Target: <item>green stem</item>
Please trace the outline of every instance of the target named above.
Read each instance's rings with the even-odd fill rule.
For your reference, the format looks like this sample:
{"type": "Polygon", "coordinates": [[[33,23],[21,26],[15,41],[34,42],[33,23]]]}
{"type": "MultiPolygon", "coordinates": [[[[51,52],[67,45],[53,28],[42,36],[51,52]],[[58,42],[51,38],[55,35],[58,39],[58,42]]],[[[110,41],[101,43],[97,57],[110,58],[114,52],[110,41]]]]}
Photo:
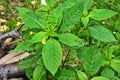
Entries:
{"type": "Polygon", "coordinates": [[[84,26],[83,28],[78,31],[78,35],[87,27],[84,26]]]}

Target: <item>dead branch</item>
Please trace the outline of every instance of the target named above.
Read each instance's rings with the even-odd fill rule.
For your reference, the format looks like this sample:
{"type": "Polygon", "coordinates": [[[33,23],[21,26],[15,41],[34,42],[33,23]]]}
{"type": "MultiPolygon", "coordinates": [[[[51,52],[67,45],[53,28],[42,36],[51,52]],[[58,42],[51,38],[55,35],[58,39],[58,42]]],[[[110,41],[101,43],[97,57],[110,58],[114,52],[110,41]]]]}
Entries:
{"type": "Polygon", "coordinates": [[[4,80],[5,78],[5,80],[9,78],[13,78],[14,76],[14,78],[18,77],[22,77],[25,76],[25,69],[18,69],[17,66],[19,64],[15,63],[17,64],[12,64],[4,66],[1,66],[0,64],[0,80],[4,80]]]}
{"type": "Polygon", "coordinates": [[[14,48],[16,48],[14,47],[18,44],[16,43],[14,43],[10,44],[10,42],[14,41],[15,38],[20,38],[21,39],[22,38],[22,34],[19,32],[22,27],[24,24],[23,23],[20,25],[21,26],[12,31],[2,35],[0,35],[0,58],[5,55],[8,51],[14,48]]]}
{"type": "Polygon", "coordinates": [[[22,35],[19,31],[22,27],[24,24],[21,24],[20,27],[12,31],[0,36],[0,43],[3,39],[4,40],[10,37],[22,38],[22,35]]]}

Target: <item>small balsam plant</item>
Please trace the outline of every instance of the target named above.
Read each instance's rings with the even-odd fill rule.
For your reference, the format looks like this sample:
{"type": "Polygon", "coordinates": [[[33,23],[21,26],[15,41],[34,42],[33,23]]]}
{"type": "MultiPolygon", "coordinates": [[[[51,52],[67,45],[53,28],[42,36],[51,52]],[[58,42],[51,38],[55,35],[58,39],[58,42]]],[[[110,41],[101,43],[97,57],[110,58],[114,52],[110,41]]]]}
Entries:
{"type": "Polygon", "coordinates": [[[16,47],[15,51],[17,51],[30,52],[31,54],[32,55],[19,63],[19,67],[25,68],[27,77],[31,80],[90,80],[88,79],[95,80],[109,80],[116,77],[114,72],[120,72],[119,63],[120,65],[120,60],[119,56],[114,58],[112,54],[114,50],[113,51],[113,47],[108,47],[103,51],[101,51],[99,47],[103,44],[116,43],[117,41],[111,31],[104,26],[94,23],[96,22],[100,23],[99,22],[103,20],[105,20],[117,14],[118,13],[108,9],[92,9],[93,4],[93,0],[46,0],[46,4],[44,5],[39,5],[38,9],[37,9],[33,11],[26,8],[22,8],[18,7],[19,16],[25,24],[22,30],[24,40],[16,47]],[[87,39],[81,36],[83,32],[87,32],[87,39]],[[92,41],[88,41],[91,40],[92,38],[92,41]],[[92,42],[97,42],[95,43],[92,42]]]}

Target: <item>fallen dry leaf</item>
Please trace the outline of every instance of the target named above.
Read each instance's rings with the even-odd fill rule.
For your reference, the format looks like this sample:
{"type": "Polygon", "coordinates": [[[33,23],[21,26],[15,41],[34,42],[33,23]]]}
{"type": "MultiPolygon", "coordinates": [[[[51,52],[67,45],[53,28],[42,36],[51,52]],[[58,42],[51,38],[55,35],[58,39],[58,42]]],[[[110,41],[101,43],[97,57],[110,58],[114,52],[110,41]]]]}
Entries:
{"type": "Polygon", "coordinates": [[[21,61],[23,59],[29,56],[31,54],[29,53],[25,52],[27,53],[23,53],[19,55],[14,57],[8,61],[4,63],[5,65],[10,64],[21,61]]]}
{"type": "Polygon", "coordinates": [[[10,78],[12,79],[7,79],[10,80],[24,80],[21,78],[10,78]]]}
{"type": "Polygon", "coordinates": [[[4,43],[6,45],[10,44],[11,41],[12,43],[13,38],[7,38],[4,43]]]}
{"type": "Polygon", "coordinates": [[[0,65],[5,65],[14,63],[18,62],[27,57],[31,54],[29,53],[23,53],[19,52],[17,53],[10,53],[6,55],[2,58],[0,60],[0,65]]]}
{"type": "Polygon", "coordinates": [[[1,4],[0,7],[0,11],[3,11],[5,9],[1,4]]]}
{"type": "Polygon", "coordinates": [[[3,64],[11,59],[16,56],[22,53],[20,52],[16,53],[10,53],[6,55],[0,59],[0,65],[4,65],[3,64]]]}
{"type": "Polygon", "coordinates": [[[5,25],[1,26],[0,27],[0,32],[4,32],[8,30],[9,28],[5,25]]]}
{"type": "Polygon", "coordinates": [[[0,23],[5,22],[5,23],[8,22],[4,19],[0,19],[0,23]]]}
{"type": "Polygon", "coordinates": [[[10,80],[24,80],[21,78],[13,78],[11,79],[7,79],[10,80]]]}

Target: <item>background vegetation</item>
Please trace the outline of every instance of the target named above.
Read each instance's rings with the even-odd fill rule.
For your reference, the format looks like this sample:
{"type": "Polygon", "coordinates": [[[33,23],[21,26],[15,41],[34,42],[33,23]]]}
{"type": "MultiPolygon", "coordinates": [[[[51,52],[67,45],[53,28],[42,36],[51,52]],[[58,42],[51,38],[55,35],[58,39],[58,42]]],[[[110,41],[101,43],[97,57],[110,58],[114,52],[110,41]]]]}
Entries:
{"type": "MultiPolygon", "coordinates": [[[[97,80],[120,80],[120,45],[119,47],[120,41],[120,13],[119,15],[120,9],[120,1],[118,0],[94,0],[92,6],[88,3],[91,7],[87,10],[89,11],[82,14],[78,14],[81,15],[80,20],[77,21],[77,17],[73,18],[73,23],[71,24],[69,21],[70,25],[75,24],[75,27],[73,27],[68,30],[64,27],[61,28],[61,25],[69,25],[69,24],[62,23],[61,18],[61,14],[59,13],[57,14],[57,9],[56,7],[58,7],[58,13],[61,8],[56,4],[54,8],[56,12],[52,14],[53,17],[57,17],[54,15],[58,15],[56,22],[53,21],[56,19],[54,19],[50,17],[53,10],[54,9],[48,9],[50,15],[44,12],[43,13],[39,13],[39,11],[43,10],[47,11],[46,7],[41,6],[41,2],[38,0],[32,1],[34,0],[8,0],[4,1],[4,0],[0,2],[0,11],[1,9],[0,18],[3,20],[7,20],[2,22],[1,21],[1,26],[6,25],[8,29],[4,30],[5,29],[1,30],[1,34],[12,30],[18,26],[20,22],[25,22],[26,25],[22,28],[21,32],[23,33],[24,38],[23,40],[18,43],[20,43],[15,50],[19,50],[31,52],[31,56],[24,60],[20,63],[19,67],[26,68],[26,74],[29,79],[34,80],[67,80],[90,80],[88,79],[97,80]],[[36,17],[34,13],[38,16],[44,21],[44,17],[45,19],[47,15],[48,17],[48,23],[49,23],[53,26],[57,26],[54,32],[54,29],[54,27],[50,28],[50,31],[45,30],[40,28],[37,28],[38,25],[30,22],[36,17]],[[115,12],[103,12],[103,15],[107,15],[102,17],[102,18],[106,17],[104,19],[97,20],[100,19],[96,17],[92,17],[88,20],[86,17],[93,11],[98,9],[108,9],[113,11],[115,12]],[[46,56],[50,56],[48,52],[52,50],[54,47],[55,53],[53,50],[53,55],[59,57],[54,59],[58,62],[56,62],[55,63],[53,59],[54,64],[53,65],[49,64],[49,60],[46,60],[46,56]],[[30,17],[30,21],[26,16],[32,16],[32,20],[30,17]],[[25,12],[29,11],[30,9],[30,14],[27,15],[25,12]],[[60,53],[63,55],[56,55],[56,52],[60,53]],[[45,36],[43,36],[47,34],[45,33],[49,33],[49,35],[45,36]],[[106,18],[107,17],[110,13],[110,17],[106,18]],[[58,59],[62,62],[57,61],[57,59],[58,59]],[[98,31],[98,35],[96,37],[96,35],[98,31]],[[59,27],[60,29],[62,31],[59,31],[59,27]],[[51,48],[51,45],[55,45],[53,46],[51,48]],[[61,50],[60,46],[61,48],[62,46],[62,52],[61,50]],[[27,45],[27,47],[25,46],[23,45],[27,45]],[[60,57],[62,56],[62,60],[60,57]],[[25,20],[28,19],[28,21],[25,20]]],[[[70,4],[70,6],[76,4],[76,6],[78,6],[76,2],[74,2],[78,0],[67,0],[66,4],[70,4]]],[[[64,14],[68,17],[69,14],[73,14],[75,13],[74,9],[77,7],[74,7],[73,12],[68,10],[69,13],[64,14]]],[[[54,5],[47,0],[49,5],[54,5]]],[[[64,13],[67,9],[68,8],[64,8],[64,13]]],[[[85,0],[90,2],[93,0],[85,0]]],[[[67,20],[63,18],[63,21],[67,20]]],[[[63,5],[65,4],[63,0],[63,5]]],[[[79,9],[82,11],[82,8],[79,9]]],[[[58,2],[61,3],[61,1],[58,2]]]]}

